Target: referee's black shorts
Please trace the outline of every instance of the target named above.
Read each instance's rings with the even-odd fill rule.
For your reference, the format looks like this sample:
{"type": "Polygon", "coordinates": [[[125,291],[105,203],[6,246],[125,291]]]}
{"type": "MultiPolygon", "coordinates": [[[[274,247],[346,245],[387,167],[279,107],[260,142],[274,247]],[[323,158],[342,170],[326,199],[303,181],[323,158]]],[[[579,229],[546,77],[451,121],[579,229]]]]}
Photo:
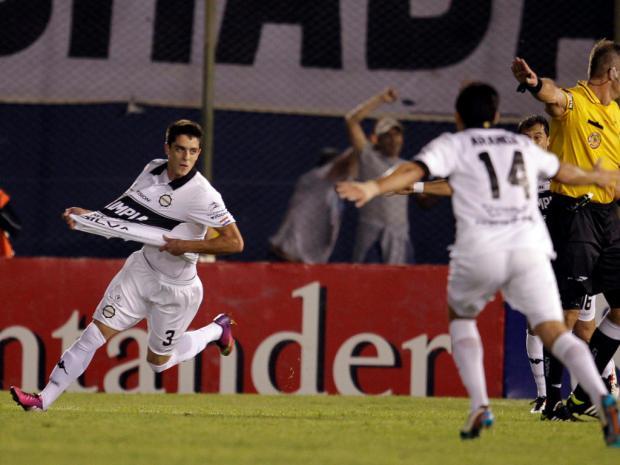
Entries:
{"type": "Polygon", "coordinates": [[[594,295],[603,292],[611,308],[620,308],[620,217],[616,203],[606,204],[589,203],[576,209],[576,199],[554,193],[547,217],[547,223],[557,256],[553,264],[564,309],[578,309],[584,294],[594,295]]]}

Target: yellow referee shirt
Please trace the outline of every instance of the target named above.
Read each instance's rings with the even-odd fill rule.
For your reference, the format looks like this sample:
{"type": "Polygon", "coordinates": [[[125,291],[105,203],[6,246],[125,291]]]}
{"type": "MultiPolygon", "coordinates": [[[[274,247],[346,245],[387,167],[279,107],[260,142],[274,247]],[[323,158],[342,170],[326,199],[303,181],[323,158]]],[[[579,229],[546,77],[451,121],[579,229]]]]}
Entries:
{"type": "MultiPolygon", "coordinates": [[[[551,119],[550,130],[550,141],[549,150],[557,155],[562,162],[567,162],[578,166],[584,169],[591,169],[597,160],[601,159],[601,167],[610,170],[614,170],[620,168],[620,108],[614,100],[607,106],[603,105],[587,85],[586,81],[578,81],[577,86],[563,91],[567,100],[567,108],[562,116],[551,119]]],[[[577,186],[567,186],[552,180],[551,191],[560,194],[576,198],[589,192],[593,193],[593,202],[600,203],[609,203],[614,201],[614,188],[603,189],[595,185],[577,186]]]]}

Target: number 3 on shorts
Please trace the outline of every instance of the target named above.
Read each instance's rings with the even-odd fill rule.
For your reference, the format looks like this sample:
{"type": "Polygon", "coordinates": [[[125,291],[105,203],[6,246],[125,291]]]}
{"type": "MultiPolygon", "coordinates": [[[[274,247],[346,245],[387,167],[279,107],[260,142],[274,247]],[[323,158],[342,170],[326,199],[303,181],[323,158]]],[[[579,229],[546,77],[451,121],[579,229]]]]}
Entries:
{"type": "Polygon", "coordinates": [[[175,332],[174,330],[169,330],[165,333],[167,337],[165,341],[163,342],[163,346],[170,346],[172,342],[175,332]]]}

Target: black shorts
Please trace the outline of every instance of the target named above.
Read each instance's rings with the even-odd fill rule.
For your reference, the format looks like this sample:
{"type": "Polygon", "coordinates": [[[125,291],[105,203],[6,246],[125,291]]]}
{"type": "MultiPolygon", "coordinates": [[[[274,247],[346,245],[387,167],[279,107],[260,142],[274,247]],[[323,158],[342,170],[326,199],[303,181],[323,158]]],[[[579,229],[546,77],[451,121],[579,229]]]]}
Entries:
{"type": "Polygon", "coordinates": [[[603,292],[611,308],[620,307],[620,218],[618,214],[618,207],[615,203],[607,204],[590,203],[573,210],[576,200],[570,197],[554,194],[547,216],[547,225],[558,257],[553,264],[564,309],[578,309],[584,294],[594,295],[603,292]]]}

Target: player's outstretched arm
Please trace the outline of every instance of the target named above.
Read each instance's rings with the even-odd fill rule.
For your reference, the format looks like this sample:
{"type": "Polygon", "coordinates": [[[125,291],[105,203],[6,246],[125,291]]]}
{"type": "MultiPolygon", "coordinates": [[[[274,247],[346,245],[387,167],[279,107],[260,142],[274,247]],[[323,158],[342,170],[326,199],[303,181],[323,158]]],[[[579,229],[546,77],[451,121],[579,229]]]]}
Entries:
{"type": "Polygon", "coordinates": [[[83,208],[77,207],[71,207],[64,210],[62,215],[62,219],[66,222],[71,229],[75,229],[75,222],[70,216],[71,214],[82,215],[92,212],[91,211],[83,208]]]}
{"type": "Polygon", "coordinates": [[[566,95],[555,84],[551,79],[539,77],[529,66],[524,59],[517,57],[512,61],[511,70],[513,75],[520,85],[520,89],[529,90],[535,98],[545,104],[545,110],[550,116],[555,117],[560,116],[565,113],[567,104],[566,95]]]}
{"type": "Polygon", "coordinates": [[[393,193],[384,194],[387,196],[395,194],[402,195],[427,195],[443,197],[452,197],[453,191],[448,181],[444,179],[440,179],[438,180],[423,182],[417,182],[412,185],[393,193]]]}
{"type": "Polygon", "coordinates": [[[560,169],[553,179],[561,183],[569,185],[583,185],[594,184],[602,188],[614,187],[617,191],[620,178],[620,171],[614,170],[615,171],[606,170],[600,167],[600,159],[592,170],[584,170],[574,165],[567,163],[560,163],[560,169]]]}
{"type": "Polygon", "coordinates": [[[212,228],[219,234],[215,237],[208,235],[202,240],[188,240],[174,239],[163,235],[165,244],[158,249],[162,252],[167,252],[176,256],[186,253],[197,253],[215,255],[222,255],[242,252],[244,246],[244,242],[240,232],[236,224],[233,223],[223,227],[212,228]]]}
{"type": "Polygon", "coordinates": [[[337,184],[336,189],[341,198],[355,202],[356,207],[361,207],[378,195],[399,191],[410,186],[424,177],[425,173],[419,164],[414,162],[405,162],[398,166],[392,173],[387,176],[361,183],[357,182],[342,182],[337,184]]]}
{"type": "Polygon", "coordinates": [[[448,181],[444,179],[439,179],[441,180],[429,181],[422,183],[421,190],[420,192],[414,192],[416,193],[427,194],[437,196],[447,197],[452,196],[453,190],[450,185],[448,181]]]}

